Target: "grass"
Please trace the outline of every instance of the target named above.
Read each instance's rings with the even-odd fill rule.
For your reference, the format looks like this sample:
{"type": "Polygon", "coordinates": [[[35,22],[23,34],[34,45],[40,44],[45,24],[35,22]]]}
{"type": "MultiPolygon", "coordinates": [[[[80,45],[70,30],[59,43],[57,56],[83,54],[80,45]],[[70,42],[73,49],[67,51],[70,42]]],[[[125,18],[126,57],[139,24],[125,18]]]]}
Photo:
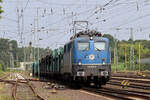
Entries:
{"type": "Polygon", "coordinates": [[[11,96],[10,97],[6,96],[0,96],[0,100],[13,100],[11,96]]]}
{"type": "Polygon", "coordinates": [[[0,83],[0,100],[13,100],[10,94],[9,95],[7,91],[8,91],[6,88],[6,87],[4,83],[0,83]]]}
{"type": "MultiPolygon", "coordinates": [[[[124,64],[120,63],[119,62],[117,69],[117,71],[125,71],[125,69],[124,64]]],[[[116,68],[116,67],[113,63],[111,66],[111,70],[114,72],[116,68]]]]}
{"type": "MultiPolygon", "coordinates": [[[[117,71],[120,72],[124,72],[125,71],[130,72],[134,72],[139,70],[139,65],[137,64],[135,64],[135,68],[133,69],[131,69],[129,64],[127,65],[127,69],[124,64],[125,63],[118,63],[117,71]]],[[[146,72],[150,72],[150,65],[141,65],[141,69],[140,67],[141,71],[146,72]]],[[[116,68],[114,64],[111,64],[111,68],[112,72],[116,72],[115,71],[116,68]]]]}
{"type": "MultiPolygon", "coordinates": [[[[8,93],[9,89],[7,88],[6,84],[2,82],[1,84],[0,82],[0,100],[13,100],[11,94],[8,93]]],[[[6,72],[0,70],[0,78],[1,78],[7,74],[10,73],[6,71],[6,72]]]]}
{"type": "Polygon", "coordinates": [[[4,76],[5,74],[6,73],[0,70],[0,77],[4,76]]]}

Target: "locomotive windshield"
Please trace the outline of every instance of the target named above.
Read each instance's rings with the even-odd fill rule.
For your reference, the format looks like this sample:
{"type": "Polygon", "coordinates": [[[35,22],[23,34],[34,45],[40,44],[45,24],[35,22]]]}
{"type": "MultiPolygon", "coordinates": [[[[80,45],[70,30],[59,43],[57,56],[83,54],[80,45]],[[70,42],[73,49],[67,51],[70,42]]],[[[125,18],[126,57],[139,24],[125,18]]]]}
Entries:
{"type": "Polygon", "coordinates": [[[94,45],[94,49],[98,51],[103,50],[105,50],[105,47],[106,43],[104,42],[95,42],[94,45]]]}
{"type": "Polygon", "coordinates": [[[78,44],[78,50],[82,51],[89,50],[89,43],[87,42],[78,42],[77,46],[78,44]]]}

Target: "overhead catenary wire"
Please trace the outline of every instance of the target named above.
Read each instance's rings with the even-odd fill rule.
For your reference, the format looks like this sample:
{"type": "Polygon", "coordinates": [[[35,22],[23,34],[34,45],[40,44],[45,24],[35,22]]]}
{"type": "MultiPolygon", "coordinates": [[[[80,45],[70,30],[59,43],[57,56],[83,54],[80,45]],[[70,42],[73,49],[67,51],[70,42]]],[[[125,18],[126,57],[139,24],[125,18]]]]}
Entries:
{"type": "Polygon", "coordinates": [[[24,8],[24,12],[25,11],[30,1],[31,0],[27,0],[27,2],[24,8]]]}
{"type": "Polygon", "coordinates": [[[100,9],[101,11],[105,9],[102,8],[104,8],[111,4],[114,0],[110,0],[110,1],[102,6],[101,7],[99,10],[93,11],[95,12],[86,18],[87,19],[88,19],[92,17],[93,15],[97,14],[97,13],[100,9]]]}
{"type": "MultiPolygon", "coordinates": [[[[104,7],[108,6],[110,3],[114,1],[115,0],[110,0],[109,2],[104,5],[104,7]]],[[[49,4],[53,5],[53,3],[48,3],[50,2],[41,1],[47,4],[49,4]]],[[[80,16],[78,15],[84,13],[82,12],[75,15],[76,16],[80,16]]],[[[42,0],[38,0],[40,1],[42,0]]],[[[116,0],[116,1],[117,1],[118,0],[116,0]]],[[[95,8],[94,7],[94,9],[95,9],[95,8]]]]}
{"type": "Polygon", "coordinates": [[[149,13],[147,14],[146,14],[137,18],[136,18],[132,20],[129,21],[131,22],[126,22],[122,24],[121,23],[118,27],[128,24],[132,22],[140,20],[146,17],[150,16],[150,13],[149,13]]]}
{"type": "MultiPolygon", "coordinates": [[[[76,0],[76,3],[58,3],[50,2],[42,0],[35,0],[37,1],[47,5],[51,5],[52,7],[52,5],[59,6],[68,6],[79,5],[80,4],[78,0],[78,3],[76,0]]],[[[88,5],[96,5],[96,3],[88,3],[90,4],[85,4],[88,5]]]]}
{"type": "MultiPolygon", "coordinates": [[[[84,13],[91,11],[89,10],[93,10],[93,8],[83,11],[80,12],[75,15],[69,15],[62,18],[61,19],[49,24],[49,25],[44,27],[49,27],[51,25],[60,24],[60,22],[62,22],[66,20],[64,19],[69,19],[70,17],[70,19],[74,16],[79,16],[81,14],[86,14],[84,13]]],[[[94,9],[95,9],[95,8],[94,7],[94,9]]]]}
{"type": "MultiPolygon", "coordinates": [[[[83,14],[83,12],[79,13],[73,16],[79,16],[79,14],[83,14]]],[[[112,2],[112,0],[110,2],[104,5],[105,6],[106,6],[112,2]]],[[[69,16],[60,20],[64,21],[64,19],[68,18],[69,16]]],[[[56,23],[52,23],[52,25],[57,24],[57,21],[56,23]]],[[[70,19],[72,17],[70,14],[70,19]]],[[[89,11],[91,10],[87,10],[87,12],[89,11]]],[[[58,23],[60,22],[59,20],[58,23]]],[[[94,7],[94,9],[95,9],[95,8],[94,7]]]]}
{"type": "MultiPolygon", "coordinates": [[[[124,12],[125,11],[122,11],[114,15],[110,15],[109,17],[102,19],[99,21],[93,22],[92,25],[94,25],[100,22],[105,21],[103,22],[107,21],[106,22],[110,19],[115,18],[117,16],[118,17],[119,16],[123,16],[127,13],[125,12],[134,13],[132,12],[128,12],[132,10],[130,9],[128,9],[128,10],[124,12]]],[[[98,19],[99,19],[99,18],[98,17],[98,19]]]]}
{"type": "MultiPolygon", "coordinates": [[[[116,15],[116,14],[114,16],[110,16],[108,18],[104,18],[103,20],[107,21],[107,19],[115,18],[116,16],[122,16],[123,14],[127,14],[125,12],[122,12],[122,11],[119,14],[116,15]]],[[[104,13],[103,13],[103,16],[105,16],[105,10],[109,11],[108,10],[110,10],[113,9],[115,6],[114,5],[116,5],[116,3],[117,1],[121,1],[121,0],[116,0],[116,2],[112,6],[111,5],[109,6],[110,8],[107,9],[105,8],[105,10],[103,11],[104,13]]],[[[122,3],[117,5],[126,4],[126,3],[122,3]]],[[[97,23],[102,21],[98,21],[93,23],[97,23]]],[[[99,17],[96,18],[96,19],[99,19],[99,17]]],[[[135,3],[135,2],[132,3],[131,4],[135,3]]],[[[114,14],[113,12],[112,14],[114,14]]],[[[129,11],[130,9],[128,10],[129,11]]],[[[92,16],[89,16],[92,17],[92,16]]],[[[130,3],[129,3],[130,4],[130,3]]],[[[94,14],[93,14],[94,15],[94,14]]],[[[89,19],[89,18],[88,18],[89,19]]]]}
{"type": "MultiPolygon", "coordinates": [[[[81,13],[82,13],[82,12],[81,11],[81,13]]],[[[59,21],[58,20],[58,22],[59,22],[59,21]]]]}
{"type": "MultiPolygon", "coordinates": [[[[63,18],[55,23],[50,24],[53,25],[59,23],[61,22],[59,21],[64,21],[64,19],[68,18],[72,18],[74,16],[79,16],[81,14],[85,14],[83,13],[88,12],[92,10],[93,10],[97,9],[94,7],[94,9],[90,9],[82,12],[77,13],[77,14],[72,16],[72,15],[69,16],[65,18],[63,18]]],[[[114,1],[115,0],[111,0],[102,7],[104,7],[108,6],[110,4],[112,4],[110,3],[114,1]]],[[[92,16],[93,16],[93,15],[92,14],[92,16]]]]}
{"type": "MultiPolygon", "coordinates": [[[[126,12],[130,13],[134,13],[130,11],[132,10],[128,9],[127,11],[119,13],[119,14],[111,16],[110,16],[107,18],[105,18],[106,22],[108,19],[115,18],[116,15],[118,17],[119,16],[123,16],[127,13],[126,12]]],[[[140,16],[139,18],[136,18],[131,21],[127,21],[124,23],[114,27],[119,27],[126,24],[136,21],[145,17],[149,16],[149,14],[145,14],[147,15],[140,16]]],[[[103,21],[101,20],[96,22],[95,22],[91,25],[98,24],[96,23],[103,21]]]]}
{"type": "MultiPolygon", "coordinates": [[[[91,12],[95,12],[95,11],[100,9],[101,8],[95,9],[95,7],[93,6],[91,8],[91,6],[85,10],[85,13],[84,11],[80,11],[76,10],[78,11],[73,10],[74,14],[75,12],[76,14],[72,16],[71,13],[73,11],[66,10],[65,14],[66,12],[65,16],[62,15],[61,17],[60,14],[61,16],[61,11],[60,13],[58,12],[56,13],[55,11],[53,14],[54,17],[58,15],[59,16],[60,16],[60,18],[58,18],[54,21],[44,25],[42,26],[49,29],[51,26],[55,26],[56,28],[62,26],[63,27],[67,27],[69,26],[70,28],[69,24],[68,26],[65,26],[69,23],[70,24],[71,22],[71,18],[75,16],[79,17],[83,17],[82,15],[90,16],[90,14],[91,16],[91,12]],[[65,24],[62,24],[63,23],[65,24]],[[57,24],[57,27],[56,26],[57,24]]],[[[113,2],[109,4],[105,10],[109,11],[114,10],[115,10],[114,7],[117,6],[120,8],[121,8],[121,6],[119,7],[118,5],[128,4],[132,3],[132,1],[128,2],[124,1],[125,2],[121,2],[124,0],[114,0],[113,2]],[[119,3],[113,3],[117,1],[119,3]]],[[[107,22],[107,17],[109,20],[113,17],[117,17],[119,14],[122,16],[120,17],[128,15],[126,14],[121,14],[122,13],[117,14],[115,13],[117,13],[116,11],[113,15],[114,16],[111,16],[112,14],[111,13],[109,18],[107,16],[103,15],[105,17],[102,17],[102,20],[100,17],[98,21],[94,19],[95,17],[94,15],[92,20],[92,18],[93,17],[90,17],[91,19],[90,21],[93,23],[96,23],[92,25],[98,25],[96,24],[102,21],[104,21],[104,18],[107,22]]],[[[63,3],[60,2],[56,4],[56,5],[58,4],[60,8],[62,6],[62,8],[68,7],[71,8],[71,6],[76,6],[73,8],[71,9],[76,9],[74,8],[81,5],[77,4],[79,3],[72,5],[70,2],[68,3],[69,2],[63,3]],[[62,5],[64,4],[65,4],[67,5],[62,5]]],[[[50,18],[48,18],[49,16],[47,15],[47,20],[45,17],[46,21],[50,20],[50,18]]],[[[104,29],[108,29],[110,27],[103,27],[104,29]]],[[[59,28],[61,29],[58,29],[58,31],[63,30],[63,28],[59,28]]],[[[50,7],[48,10],[51,8],[55,9],[55,7],[53,8],[54,7],[50,7]]],[[[100,13],[96,14],[96,17],[99,14],[99,15],[102,13],[100,13]]],[[[29,9],[28,5],[26,8],[27,9],[29,9]]],[[[121,12],[124,13],[128,11],[126,11],[121,12]]],[[[28,33],[26,29],[26,32],[23,33],[28,33]]],[[[90,5],[95,5],[96,4],[92,4],[90,5]]],[[[82,3],[81,6],[83,6],[82,3]]],[[[27,13],[26,16],[28,16],[27,13]]],[[[131,22],[129,22],[129,23],[133,23],[131,22]]],[[[126,24],[124,25],[129,25],[127,24],[126,24]]],[[[50,1],[45,1],[48,2],[50,1]]],[[[51,4],[50,2],[49,5],[51,4]]],[[[123,23],[120,24],[125,24],[123,23]]],[[[34,0],[36,1],[38,0],[34,0]]],[[[27,3],[26,1],[25,3],[27,3]]],[[[43,9],[45,9],[44,7],[43,9]]],[[[126,23],[127,23],[126,21],[125,23],[126,23]]],[[[118,26],[117,24],[116,26],[118,26]]],[[[66,30],[65,28],[64,30],[66,30]]],[[[31,1],[30,2],[31,4],[31,1]]],[[[47,10],[47,7],[46,8],[47,10]]]]}
{"type": "MultiPolygon", "coordinates": [[[[117,6],[125,4],[125,5],[129,4],[127,5],[131,4],[129,5],[133,4],[136,4],[137,6],[137,2],[135,1],[131,1],[133,2],[124,2],[114,3],[114,4],[109,6],[108,9],[105,10],[110,10],[117,6]]],[[[116,0],[116,2],[120,1],[122,0],[116,0]]]]}

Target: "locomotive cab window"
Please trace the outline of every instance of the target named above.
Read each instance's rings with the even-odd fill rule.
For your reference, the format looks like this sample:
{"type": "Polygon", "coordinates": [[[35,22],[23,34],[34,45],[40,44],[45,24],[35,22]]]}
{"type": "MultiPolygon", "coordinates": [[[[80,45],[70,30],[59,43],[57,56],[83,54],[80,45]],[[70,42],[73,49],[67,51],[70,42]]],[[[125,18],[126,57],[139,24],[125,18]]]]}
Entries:
{"type": "Polygon", "coordinates": [[[95,42],[94,45],[94,49],[98,51],[105,50],[106,43],[104,42],[102,42],[98,41],[100,42],[95,42]]]}
{"type": "Polygon", "coordinates": [[[77,44],[78,50],[83,51],[89,50],[89,42],[78,42],[77,44]]]}

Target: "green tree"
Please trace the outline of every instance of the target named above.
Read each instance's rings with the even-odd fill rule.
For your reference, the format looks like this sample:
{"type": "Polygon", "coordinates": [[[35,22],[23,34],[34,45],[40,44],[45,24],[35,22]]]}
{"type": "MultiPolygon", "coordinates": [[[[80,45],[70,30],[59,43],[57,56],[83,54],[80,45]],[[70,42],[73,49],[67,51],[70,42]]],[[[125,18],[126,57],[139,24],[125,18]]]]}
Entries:
{"type": "Polygon", "coordinates": [[[108,34],[104,34],[103,37],[105,37],[109,39],[110,43],[110,47],[113,48],[114,48],[114,43],[115,45],[114,41],[114,37],[112,35],[108,34]]]}
{"type": "Polygon", "coordinates": [[[0,70],[5,71],[5,66],[4,68],[5,65],[3,61],[1,59],[0,61],[0,70]]]}
{"type": "MultiPolygon", "coordinates": [[[[2,9],[2,6],[0,6],[0,14],[4,12],[2,9]]],[[[3,0],[0,0],[0,4],[2,1],[3,0]]],[[[0,17],[1,19],[1,15],[0,17]]]]}
{"type": "Polygon", "coordinates": [[[7,64],[9,60],[9,52],[8,43],[8,39],[4,39],[0,38],[0,61],[1,59],[4,63],[4,66],[7,65],[7,64]]]}

